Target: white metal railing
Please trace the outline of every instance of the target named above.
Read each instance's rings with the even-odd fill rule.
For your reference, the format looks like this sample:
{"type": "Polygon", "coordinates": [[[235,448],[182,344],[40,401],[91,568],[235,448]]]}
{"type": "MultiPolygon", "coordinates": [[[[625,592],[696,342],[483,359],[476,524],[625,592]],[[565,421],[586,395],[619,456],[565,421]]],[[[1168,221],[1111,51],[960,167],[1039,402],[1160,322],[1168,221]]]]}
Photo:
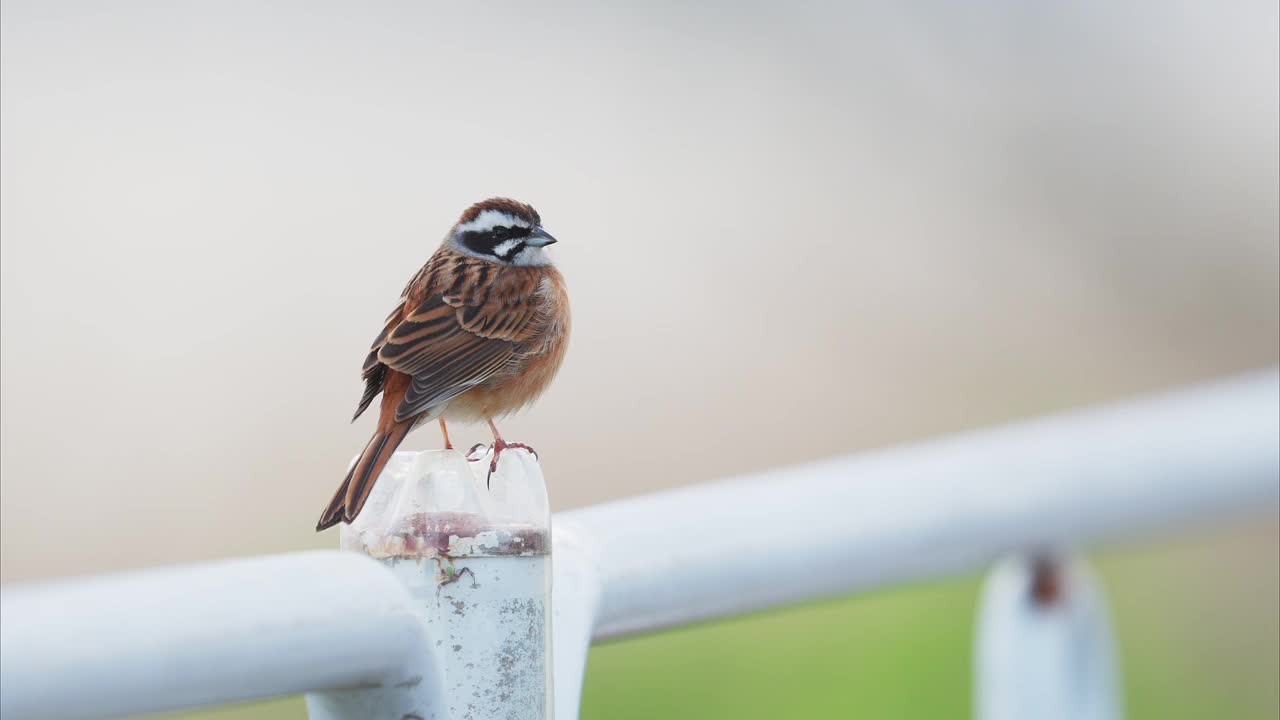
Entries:
{"type": "MultiPolygon", "coordinates": [[[[1144,399],[905,447],[845,457],[566,512],[554,517],[554,664],[556,717],[575,718],[589,643],[844,592],[984,568],[1005,556],[1052,556],[1085,543],[1121,539],[1178,523],[1275,510],[1280,494],[1280,373],[1273,370],[1144,399]]],[[[300,692],[366,687],[398,689],[428,717],[446,718],[439,667],[428,631],[413,615],[412,598],[383,566],[351,553],[313,552],[7,588],[0,595],[0,713],[6,720],[109,717],[300,692]]],[[[1008,565],[990,583],[981,626],[1007,638],[1035,625],[1047,633],[1099,632],[1096,592],[1074,560],[1061,565],[1064,612],[1019,617],[992,607],[1017,607],[1031,576],[1025,564],[1008,565]]],[[[998,718],[1002,681],[997,671],[1012,645],[995,643],[980,651],[979,711],[998,718]]],[[[1068,666],[1061,643],[1028,641],[1026,652],[1044,654],[1017,663],[1024,673],[1040,668],[1039,687],[1068,684],[1053,664],[1068,666]]],[[[1093,664],[1105,666],[1108,638],[1102,637],[1093,664]]],[[[1107,698],[1109,678],[1092,685],[1094,696],[1107,698]]],[[[1115,706],[1094,717],[1116,717],[1115,706]]]]}

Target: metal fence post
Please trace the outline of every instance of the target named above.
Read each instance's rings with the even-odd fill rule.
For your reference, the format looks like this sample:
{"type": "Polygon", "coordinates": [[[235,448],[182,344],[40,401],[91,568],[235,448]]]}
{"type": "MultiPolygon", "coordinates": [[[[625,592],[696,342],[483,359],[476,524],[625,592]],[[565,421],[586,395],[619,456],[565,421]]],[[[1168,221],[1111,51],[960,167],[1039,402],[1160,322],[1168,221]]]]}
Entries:
{"type": "Polygon", "coordinates": [[[982,593],[976,636],[975,663],[975,719],[980,720],[1120,720],[1122,714],[1114,645],[1105,605],[1096,580],[1083,561],[1045,555],[1032,558],[1017,557],[1003,561],[989,575],[982,593]]]}
{"type": "MultiPolygon", "coordinates": [[[[546,720],[552,717],[550,514],[543,476],[536,460],[524,451],[506,451],[490,483],[486,481],[489,457],[471,463],[457,451],[397,452],[384,471],[357,522],[342,527],[342,549],[363,553],[384,563],[409,591],[437,650],[443,672],[445,713],[436,720],[484,720],[488,718],[546,720]]],[[[401,711],[393,689],[365,689],[335,703],[332,693],[307,698],[313,720],[344,720],[419,720],[417,715],[401,711]]]]}

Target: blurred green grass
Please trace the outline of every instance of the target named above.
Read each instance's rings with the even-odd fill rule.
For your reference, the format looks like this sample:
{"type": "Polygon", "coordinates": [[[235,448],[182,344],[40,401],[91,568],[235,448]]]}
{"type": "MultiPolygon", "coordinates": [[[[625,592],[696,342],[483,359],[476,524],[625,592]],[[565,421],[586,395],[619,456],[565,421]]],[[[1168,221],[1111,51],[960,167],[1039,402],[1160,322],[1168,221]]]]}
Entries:
{"type": "MultiPolygon", "coordinates": [[[[970,715],[970,657],[979,578],[966,578],[849,597],[598,646],[591,651],[581,717],[595,719],[732,718],[736,720],[821,717],[924,719],[970,715]]],[[[1269,521],[1101,553],[1094,560],[1107,589],[1119,637],[1128,718],[1137,720],[1274,719],[1280,712],[1280,556],[1280,526],[1269,521]]],[[[301,698],[168,716],[187,720],[304,720],[301,698]]]]}

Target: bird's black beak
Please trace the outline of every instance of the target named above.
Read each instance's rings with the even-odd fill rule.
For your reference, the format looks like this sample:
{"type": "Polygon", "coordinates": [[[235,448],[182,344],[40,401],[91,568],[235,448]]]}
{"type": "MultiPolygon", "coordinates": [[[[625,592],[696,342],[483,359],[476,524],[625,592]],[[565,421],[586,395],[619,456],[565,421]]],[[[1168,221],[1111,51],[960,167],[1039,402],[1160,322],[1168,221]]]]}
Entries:
{"type": "Polygon", "coordinates": [[[541,247],[558,242],[555,238],[540,226],[532,228],[525,245],[532,247],[541,247]]]}

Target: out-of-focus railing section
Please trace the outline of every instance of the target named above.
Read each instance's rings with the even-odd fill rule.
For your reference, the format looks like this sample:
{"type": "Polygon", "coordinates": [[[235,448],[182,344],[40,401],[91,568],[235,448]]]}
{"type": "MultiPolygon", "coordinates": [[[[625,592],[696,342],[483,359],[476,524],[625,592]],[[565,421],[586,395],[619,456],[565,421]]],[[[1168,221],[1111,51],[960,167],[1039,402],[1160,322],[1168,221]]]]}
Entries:
{"type": "Polygon", "coordinates": [[[1123,713],[1115,642],[1102,589],[1084,561],[1054,552],[1036,556],[1012,557],[999,563],[989,576],[982,592],[975,634],[974,679],[975,720],[1121,720],[1123,713]]]}
{"type": "Polygon", "coordinates": [[[5,720],[73,720],[118,717],[321,690],[340,690],[411,683],[426,707],[443,698],[431,640],[415,613],[410,594],[389,572],[365,557],[334,551],[317,551],[179,567],[6,589],[0,596],[0,713],[5,720]]]}
{"type": "Polygon", "coordinates": [[[556,518],[555,535],[568,535],[594,555],[602,592],[595,637],[614,637],[839,593],[981,568],[1021,549],[1054,548],[1130,536],[1172,524],[1210,520],[1240,512],[1273,510],[1280,495],[1280,373],[1271,370],[1132,401],[886,450],[853,455],[561,513],[556,518]]]}

